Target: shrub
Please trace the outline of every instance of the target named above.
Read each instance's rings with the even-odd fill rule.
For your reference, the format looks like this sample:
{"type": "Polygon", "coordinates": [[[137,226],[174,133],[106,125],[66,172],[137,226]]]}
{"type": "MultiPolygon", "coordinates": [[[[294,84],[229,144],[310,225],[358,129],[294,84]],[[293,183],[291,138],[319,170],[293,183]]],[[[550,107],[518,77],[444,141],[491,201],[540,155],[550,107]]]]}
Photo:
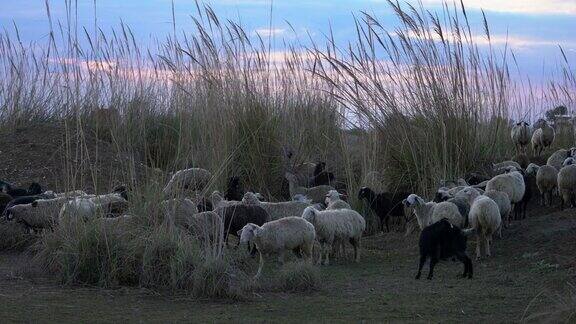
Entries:
{"type": "Polygon", "coordinates": [[[286,263],[279,272],[279,285],[282,290],[292,292],[301,292],[317,290],[321,287],[321,275],[318,267],[309,262],[303,261],[298,261],[296,262],[286,263]]]}

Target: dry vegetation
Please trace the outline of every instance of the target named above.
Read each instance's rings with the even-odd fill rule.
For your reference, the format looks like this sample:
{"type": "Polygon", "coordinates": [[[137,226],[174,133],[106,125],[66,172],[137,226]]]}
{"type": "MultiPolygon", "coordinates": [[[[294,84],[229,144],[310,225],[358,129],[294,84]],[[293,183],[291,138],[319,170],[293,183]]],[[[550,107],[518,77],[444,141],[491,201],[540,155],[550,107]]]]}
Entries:
{"type": "MultiPolygon", "coordinates": [[[[200,246],[190,233],[168,226],[159,220],[157,207],[168,172],[192,166],[209,169],[215,177],[206,192],[223,187],[229,175],[242,175],[247,187],[279,200],[286,163],[284,149],[294,149],[296,162],[326,160],[339,179],[346,184],[353,204],[360,209],[355,195],[367,171],[382,170],[388,187],[429,194],[439,179],[453,178],[473,170],[482,170],[488,162],[509,158],[512,150],[508,133],[512,114],[519,104],[540,102],[533,94],[519,99],[518,86],[510,76],[508,60],[513,54],[479,47],[475,43],[464,8],[447,6],[438,14],[390,3],[400,21],[394,32],[384,30],[377,18],[366,15],[355,21],[359,36],[349,48],[338,48],[330,38],[324,47],[316,44],[306,49],[291,45],[280,60],[262,38],[255,42],[241,26],[229,21],[221,21],[209,7],[202,6],[193,17],[197,29],[192,34],[159,42],[154,50],[140,48],[127,25],[108,35],[83,33],[53,25],[48,46],[26,46],[9,34],[0,35],[0,121],[6,143],[20,132],[33,132],[51,123],[59,131],[48,134],[58,156],[36,157],[27,170],[37,170],[48,163],[53,173],[20,170],[18,154],[2,178],[20,183],[37,179],[57,190],[82,189],[104,193],[117,183],[127,183],[134,189],[130,212],[138,217],[122,230],[106,228],[95,222],[72,228],[61,227],[31,238],[13,225],[0,224],[0,248],[32,250],[36,262],[64,283],[105,287],[134,286],[214,298],[246,298],[246,292],[315,290],[322,285],[318,268],[297,262],[283,268],[274,282],[252,283],[247,280],[254,264],[244,251],[218,252],[200,246]]],[[[551,82],[546,101],[573,106],[576,77],[566,58],[560,81],[551,82]]],[[[558,146],[574,141],[572,133],[561,136],[558,146]]],[[[559,313],[562,319],[574,318],[573,312],[559,313]]],[[[490,39],[488,23],[484,20],[486,37],[490,39]]],[[[31,144],[15,142],[14,149],[31,144]]]]}

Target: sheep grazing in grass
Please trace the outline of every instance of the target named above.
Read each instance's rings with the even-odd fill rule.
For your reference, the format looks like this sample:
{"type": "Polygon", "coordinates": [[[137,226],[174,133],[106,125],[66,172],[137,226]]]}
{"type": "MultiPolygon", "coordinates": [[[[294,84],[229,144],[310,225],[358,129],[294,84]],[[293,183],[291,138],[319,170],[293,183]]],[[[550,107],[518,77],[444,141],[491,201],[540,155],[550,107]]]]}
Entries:
{"type": "Polygon", "coordinates": [[[517,152],[526,153],[526,146],[530,143],[531,135],[531,131],[528,123],[521,121],[523,122],[518,122],[512,127],[511,134],[511,139],[515,146],[517,152]]]}
{"type": "Polygon", "coordinates": [[[20,204],[9,208],[6,212],[6,219],[10,221],[13,220],[24,225],[28,229],[38,230],[48,228],[53,228],[53,225],[57,222],[59,213],[62,207],[69,199],[65,197],[60,198],[50,199],[38,199],[28,204],[20,204]]]}
{"type": "MultiPolygon", "coordinates": [[[[505,226],[509,226],[511,219],[511,214],[512,208],[510,200],[507,194],[503,192],[491,190],[485,192],[484,195],[492,199],[498,206],[502,223],[505,226]]],[[[501,238],[501,227],[499,230],[499,235],[501,238]]]]}
{"type": "Polygon", "coordinates": [[[325,170],[326,163],[324,162],[321,162],[317,163],[313,173],[313,175],[310,181],[310,185],[312,186],[329,185],[334,182],[335,179],[334,174],[325,170]]]}
{"type": "Polygon", "coordinates": [[[240,201],[231,201],[225,200],[222,194],[218,191],[214,191],[210,196],[210,200],[214,210],[218,208],[232,206],[237,205],[241,203],[240,201]]]}
{"type": "Polygon", "coordinates": [[[191,169],[180,170],[174,173],[169,181],[163,190],[164,197],[169,197],[177,195],[179,192],[191,190],[196,191],[202,190],[206,188],[212,178],[211,173],[207,170],[200,168],[189,168],[191,169]]]}
{"type": "Polygon", "coordinates": [[[561,200],[561,209],[564,209],[564,205],[567,204],[572,207],[576,206],[576,166],[574,158],[567,158],[563,164],[565,165],[559,170],[557,177],[557,182],[558,190],[561,200]]]}
{"type": "Polygon", "coordinates": [[[240,238],[240,243],[245,244],[253,242],[258,250],[260,255],[259,268],[254,278],[260,277],[264,264],[264,255],[276,254],[280,263],[284,264],[285,252],[292,251],[298,255],[302,255],[311,261],[312,256],[312,252],[316,235],[315,227],[308,221],[300,217],[288,217],[277,220],[268,222],[261,226],[251,223],[247,224],[237,233],[240,238]]]}
{"type": "Polygon", "coordinates": [[[59,224],[68,224],[72,221],[76,221],[77,219],[86,220],[95,218],[98,216],[105,216],[109,213],[112,206],[117,203],[127,202],[120,194],[112,193],[110,194],[100,195],[88,198],[89,197],[77,197],[71,200],[65,202],[60,210],[59,217],[59,224]]]}
{"type": "Polygon", "coordinates": [[[207,211],[194,214],[192,217],[187,220],[187,226],[190,233],[194,235],[203,243],[213,245],[222,242],[224,232],[222,219],[216,212],[212,211],[207,211]]]}
{"type": "Polygon", "coordinates": [[[324,203],[325,197],[328,192],[335,189],[331,186],[327,185],[323,185],[317,186],[311,188],[307,188],[297,185],[297,180],[295,176],[290,173],[286,173],[285,176],[289,183],[290,196],[293,197],[298,194],[300,194],[312,199],[312,203],[324,203]]]}
{"type": "Polygon", "coordinates": [[[340,240],[349,241],[352,245],[354,249],[354,260],[359,263],[361,241],[362,235],[366,227],[365,219],[354,210],[348,209],[328,210],[320,211],[312,207],[307,207],[301,216],[313,225],[315,229],[317,238],[321,245],[320,259],[321,264],[325,254],[325,264],[329,264],[329,255],[332,251],[332,245],[335,240],[340,240]]]}
{"type": "Polygon", "coordinates": [[[555,131],[545,120],[541,119],[536,123],[538,123],[538,127],[533,133],[531,140],[532,148],[535,155],[540,156],[543,150],[548,147],[553,143],[555,136],[555,131]]]}
{"type": "Polygon", "coordinates": [[[338,191],[334,190],[330,190],[326,196],[325,203],[327,207],[326,209],[328,210],[337,209],[352,209],[350,205],[345,201],[341,199],[342,196],[338,191]]]}
{"type": "Polygon", "coordinates": [[[562,167],[562,165],[566,159],[570,157],[575,156],[576,152],[576,148],[572,148],[568,150],[566,149],[560,149],[554,152],[547,160],[547,165],[554,167],[559,171],[562,167]]]}
{"type": "Polygon", "coordinates": [[[233,176],[228,179],[227,189],[224,196],[225,199],[231,201],[240,201],[242,198],[245,192],[239,177],[237,176],[233,176]]]}
{"type": "Polygon", "coordinates": [[[400,192],[394,193],[382,193],[376,194],[371,188],[363,187],[358,191],[358,199],[367,201],[370,207],[380,219],[380,230],[384,232],[384,223],[386,226],[386,231],[389,232],[389,220],[390,216],[406,218],[402,201],[409,196],[407,193],[400,192]]]}
{"type": "Polygon", "coordinates": [[[420,197],[414,194],[410,194],[407,198],[403,200],[403,203],[406,207],[415,209],[413,210],[420,228],[423,229],[429,225],[438,221],[444,218],[448,219],[454,226],[462,227],[464,223],[464,219],[461,214],[457,206],[453,203],[447,201],[438,203],[432,202],[426,202],[420,197]]]}
{"type": "Polygon", "coordinates": [[[506,170],[510,172],[508,173],[498,175],[493,178],[487,183],[486,187],[486,191],[491,191],[491,190],[503,192],[507,194],[513,207],[517,204],[521,202],[524,197],[525,192],[526,188],[523,175],[513,167],[510,167],[506,170]]]}
{"type": "Polygon", "coordinates": [[[493,199],[483,195],[478,197],[472,202],[469,215],[470,228],[469,232],[477,234],[477,244],[476,249],[477,259],[481,258],[482,245],[485,245],[486,256],[491,256],[490,246],[492,241],[493,234],[499,230],[501,225],[501,217],[498,205],[493,199]]]}
{"type": "Polygon", "coordinates": [[[169,222],[169,224],[182,227],[186,227],[188,222],[192,217],[193,215],[198,213],[197,209],[196,204],[189,199],[181,199],[172,199],[161,202],[160,206],[165,220],[169,222]]]}
{"type": "Polygon", "coordinates": [[[298,201],[278,202],[262,202],[258,199],[256,194],[251,192],[247,192],[242,199],[242,203],[246,205],[260,206],[267,212],[271,220],[275,220],[280,219],[285,217],[296,216],[300,216],[306,208],[310,206],[310,203],[302,202],[298,201]]]}
{"type": "Polygon", "coordinates": [[[434,266],[441,260],[446,260],[450,258],[455,257],[464,264],[464,270],[462,277],[471,279],[473,276],[473,269],[472,262],[466,253],[467,239],[463,232],[457,227],[453,225],[446,219],[442,219],[428,226],[423,229],[420,235],[419,244],[420,256],[418,272],[415,278],[420,280],[422,269],[427,259],[430,259],[429,268],[427,279],[431,280],[433,277],[434,266]]]}
{"type": "Polygon", "coordinates": [[[270,220],[268,213],[260,206],[239,204],[231,206],[217,208],[215,211],[223,220],[224,226],[224,238],[227,243],[228,241],[228,235],[237,235],[237,232],[249,223],[252,223],[261,226],[270,220]]]}
{"type": "Polygon", "coordinates": [[[554,191],[557,187],[558,181],[558,171],[555,167],[547,165],[540,166],[540,167],[534,164],[530,164],[526,170],[526,174],[535,175],[536,179],[536,184],[540,193],[540,203],[543,207],[547,205],[552,206],[553,204],[553,197],[554,191]]]}

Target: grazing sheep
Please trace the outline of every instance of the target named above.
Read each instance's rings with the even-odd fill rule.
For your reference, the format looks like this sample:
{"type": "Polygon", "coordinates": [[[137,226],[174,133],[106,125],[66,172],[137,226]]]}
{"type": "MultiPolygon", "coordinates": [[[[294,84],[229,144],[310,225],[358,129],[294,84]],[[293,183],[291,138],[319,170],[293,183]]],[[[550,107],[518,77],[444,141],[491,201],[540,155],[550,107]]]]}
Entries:
{"type": "Polygon", "coordinates": [[[290,173],[286,173],[285,176],[289,183],[290,196],[293,197],[298,194],[301,194],[311,199],[313,203],[324,203],[325,197],[327,193],[331,190],[336,189],[327,185],[316,186],[311,188],[307,188],[303,187],[297,185],[297,180],[295,176],[290,173]]]}
{"type": "Polygon", "coordinates": [[[380,229],[383,233],[385,223],[387,232],[389,232],[389,217],[392,216],[406,218],[402,201],[409,196],[409,194],[400,192],[396,193],[381,193],[377,194],[371,189],[367,187],[364,187],[359,190],[358,197],[359,201],[365,199],[368,203],[370,207],[380,219],[380,229]]]}
{"type": "Polygon", "coordinates": [[[426,227],[422,231],[420,235],[419,244],[420,256],[418,272],[415,278],[420,280],[422,269],[427,259],[430,259],[429,267],[428,280],[433,279],[433,271],[436,264],[441,260],[446,260],[450,258],[455,257],[464,264],[464,271],[462,277],[471,279],[473,275],[473,269],[472,262],[466,253],[467,239],[463,232],[457,227],[452,225],[447,219],[442,219],[437,222],[426,227]]]}
{"type": "Polygon", "coordinates": [[[492,241],[492,235],[501,228],[501,220],[500,211],[496,202],[492,199],[486,196],[478,196],[472,203],[469,215],[471,229],[468,231],[476,233],[477,239],[477,244],[476,249],[477,259],[481,259],[481,248],[484,243],[486,250],[486,256],[491,257],[490,245],[492,241]]]}
{"type": "MultiPolygon", "coordinates": [[[[492,199],[498,206],[502,223],[505,227],[510,225],[512,208],[510,200],[507,194],[503,192],[491,190],[485,192],[484,195],[492,199]]],[[[499,231],[499,235],[501,238],[501,227],[499,231]]]]}
{"type": "Polygon", "coordinates": [[[313,225],[315,229],[317,238],[321,245],[320,258],[321,264],[325,254],[325,264],[329,264],[329,255],[332,250],[332,245],[335,240],[340,240],[349,241],[352,245],[354,249],[354,258],[357,263],[360,259],[360,248],[362,235],[366,227],[365,219],[354,210],[348,209],[328,210],[320,211],[312,207],[307,207],[301,216],[313,225]]]}
{"type": "Polygon", "coordinates": [[[264,259],[263,255],[277,254],[279,262],[283,264],[286,251],[293,251],[298,255],[302,255],[311,261],[315,237],[315,227],[308,221],[300,217],[288,217],[266,223],[261,226],[251,223],[247,224],[237,233],[240,238],[240,243],[245,244],[253,242],[258,250],[260,255],[259,268],[254,278],[260,277],[264,264],[264,259]]]}
{"type": "Polygon", "coordinates": [[[576,206],[576,166],[574,158],[567,158],[563,166],[558,173],[557,178],[557,182],[558,190],[561,200],[561,209],[564,209],[564,204],[567,204],[572,207],[576,206]]]}
{"type": "Polygon", "coordinates": [[[538,120],[541,121],[539,128],[535,130],[532,136],[531,142],[533,151],[535,155],[540,156],[543,150],[551,145],[554,140],[555,136],[555,132],[553,128],[544,120],[538,120]]]}
{"type": "Polygon", "coordinates": [[[6,193],[2,192],[0,192],[0,215],[3,215],[5,210],[8,205],[13,199],[13,197],[6,193]]]}
{"type": "Polygon", "coordinates": [[[547,160],[547,165],[555,167],[558,171],[562,168],[562,165],[565,160],[570,157],[574,156],[576,153],[576,148],[572,148],[568,150],[564,149],[560,149],[554,152],[547,160]]]}
{"type": "Polygon", "coordinates": [[[530,164],[530,160],[528,156],[524,153],[517,153],[512,159],[512,161],[517,162],[520,166],[523,169],[528,168],[526,167],[530,164]]]}
{"type": "Polygon", "coordinates": [[[535,175],[536,179],[536,184],[540,193],[540,203],[543,207],[547,205],[552,206],[553,204],[553,195],[554,191],[557,187],[558,181],[558,171],[555,167],[548,165],[544,165],[539,167],[534,164],[530,164],[525,173],[535,175]]]}
{"type": "Polygon", "coordinates": [[[228,235],[237,235],[237,232],[249,223],[252,223],[261,226],[271,219],[268,214],[261,206],[238,204],[236,205],[216,208],[215,211],[223,220],[224,224],[224,240],[228,243],[228,235]]]}
{"type": "Polygon", "coordinates": [[[345,201],[341,199],[341,195],[342,196],[339,192],[335,190],[330,190],[326,196],[325,203],[327,206],[326,210],[339,209],[352,209],[350,205],[345,201]]]}
{"type": "Polygon", "coordinates": [[[203,190],[209,183],[212,177],[211,173],[207,170],[200,168],[188,168],[190,169],[180,170],[174,173],[169,181],[163,190],[164,197],[168,197],[176,195],[179,192],[185,190],[203,190]]]}
{"type": "Polygon", "coordinates": [[[237,205],[241,203],[240,201],[231,201],[225,200],[221,193],[219,191],[215,191],[211,194],[210,198],[213,208],[214,209],[231,206],[237,205]]]}
{"type": "Polygon", "coordinates": [[[438,221],[444,218],[448,219],[450,223],[461,228],[464,224],[464,220],[457,206],[453,203],[447,201],[438,203],[432,202],[427,203],[420,197],[414,194],[410,194],[403,202],[406,207],[414,209],[414,213],[417,219],[420,228],[423,229],[429,225],[438,221]]]}
{"type": "Polygon", "coordinates": [[[13,199],[7,204],[5,208],[5,212],[10,208],[17,205],[28,204],[29,204],[39,199],[52,199],[55,197],[42,194],[41,195],[27,196],[18,197],[13,199]]]}
{"type": "Polygon", "coordinates": [[[511,139],[515,146],[517,152],[521,152],[526,153],[526,147],[530,141],[531,131],[528,123],[524,122],[518,122],[512,127],[511,134],[511,139]]]}
{"type": "Polygon", "coordinates": [[[169,222],[169,224],[182,227],[186,227],[188,222],[192,217],[194,215],[198,213],[198,208],[197,210],[196,204],[189,199],[178,199],[173,199],[168,200],[160,202],[161,209],[163,213],[164,219],[169,222]]]}
{"type": "Polygon", "coordinates": [[[509,167],[513,167],[517,169],[522,169],[522,168],[519,163],[518,163],[514,161],[504,161],[502,162],[493,164],[492,167],[493,174],[497,175],[500,174],[505,173],[506,171],[509,167]]]}
{"type": "Polygon", "coordinates": [[[495,177],[488,181],[486,187],[486,191],[494,190],[503,192],[507,194],[513,207],[518,203],[520,203],[524,197],[525,192],[526,188],[523,175],[518,171],[511,171],[515,168],[510,168],[507,170],[511,172],[495,176],[495,177]]]}
{"type": "Polygon", "coordinates": [[[246,205],[260,206],[266,211],[269,216],[270,220],[276,220],[287,217],[294,216],[300,216],[306,208],[310,206],[310,203],[302,202],[298,201],[278,202],[274,203],[270,202],[261,202],[253,192],[247,192],[242,199],[242,203],[246,205]]]}
{"type": "Polygon", "coordinates": [[[49,199],[38,199],[28,204],[20,204],[9,208],[6,212],[6,219],[10,221],[13,220],[24,225],[28,229],[32,229],[36,230],[48,228],[53,228],[53,226],[56,222],[60,211],[62,207],[69,199],[65,197],[61,198],[49,199]]]}
{"type": "Polygon", "coordinates": [[[120,194],[112,193],[110,194],[100,195],[88,198],[86,197],[77,197],[71,200],[65,202],[60,210],[59,217],[59,224],[67,224],[78,219],[86,220],[96,218],[100,213],[103,216],[107,215],[110,211],[112,206],[117,203],[121,203],[126,201],[120,194]]]}
{"type": "Polygon", "coordinates": [[[190,218],[188,219],[187,224],[188,230],[194,235],[202,242],[212,245],[222,241],[224,231],[223,230],[223,224],[222,219],[216,212],[212,211],[207,211],[195,214],[190,218]]]}
{"type": "Polygon", "coordinates": [[[310,185],[313,187],[315,186],[326,185],[330,185],[333,181],[334,183],[335,178],[333,173],[325,171],[326,162],[320,162],[318,163],[317,163],[313,173],[313,175],[310,181],[310,185]]]}
{"type": "Polygon", "coordinates": [[[225,199],[231,201],[237,201],[241,200],[245,192],[245,191],[242,185],[238,176],[233,176],[228,179],[227,189],[224,196],[225,199]]]}

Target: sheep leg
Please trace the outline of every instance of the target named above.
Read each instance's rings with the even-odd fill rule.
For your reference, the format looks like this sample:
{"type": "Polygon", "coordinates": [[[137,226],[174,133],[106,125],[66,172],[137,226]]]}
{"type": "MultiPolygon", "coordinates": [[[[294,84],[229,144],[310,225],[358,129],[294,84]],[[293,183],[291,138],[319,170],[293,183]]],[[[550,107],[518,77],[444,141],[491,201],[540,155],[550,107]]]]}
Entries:
{"type": "Polygon", "coordinates": [[[307,244],[303,246],[301,250],[303,254],[305,259],[308,261],[312,261],[313,253],[313,245],[314,247],[313,241],[311,244],[307,244]]]}
{"type": "Polygon", "coordinates": [[[334,242],[330,242],[326,244],[325,253],[325,260],[324,264],[327,265],[329,265],[329,256],[330,252],[332,249],[332,243],[334,242]]]}
{"type": "Polygon", "coordinates": [[[427,279],[430,280],[433,278],[433,271],[435,266],[438,262],[438,259],[436,255],[433,255],[430,260],[429,271],[427,279]]]}
{"type": "Polygon", "coordinates": [[[486,255],[487,257],[491,257],[491,253],[490,246],[492,238],[491,235],[487,235],[485,238],[486,250],[486,255]]]}
{"type": "Polygon", "coordinates": [[[257,272],[254,278],[256,279],[260,277],[264,264],[264,261],[262,253],[259,250],[259,267],[257,272]]]}
{"type": "Polygon", "coordinates": [[[354,258],[355,262],[359,262],[360,258],[360,238],[356,237],[358,238],[352,238],[351,237],[350,242],[353,246],[354,250],[354,258]]]}
{"type": "Polygon", "coordinates": [[[415,279],[420,279],[421,275],[422,269],[426,261],[426,257],[425,255],[421,255],[420,258],[419,266],[417,275],[416,275],[415,279]]]}
{"type": "Polygon", "coordinates": [[[481,259],[481,247],[483,239],[482,238],[480,235],[477,235],[476,240],[476,259],[479,260],[481,259]]]}
{"type": "Polygon", "coordinates": [[[456,256],[464,265],[464,269],[463,278],[467,277],[466,276],[470,279],[472,279],[473,275],[473,268],[471,259],[464,253],[460,252],[456,254],[456,256]]]}
{"type": "Polygon", "coordinates": [[[388,234],[390,232],[389,225],[389,221],[390,217],[388,215],[386,218],[385,216],[386,226],[386,230],[388,234]]]}

